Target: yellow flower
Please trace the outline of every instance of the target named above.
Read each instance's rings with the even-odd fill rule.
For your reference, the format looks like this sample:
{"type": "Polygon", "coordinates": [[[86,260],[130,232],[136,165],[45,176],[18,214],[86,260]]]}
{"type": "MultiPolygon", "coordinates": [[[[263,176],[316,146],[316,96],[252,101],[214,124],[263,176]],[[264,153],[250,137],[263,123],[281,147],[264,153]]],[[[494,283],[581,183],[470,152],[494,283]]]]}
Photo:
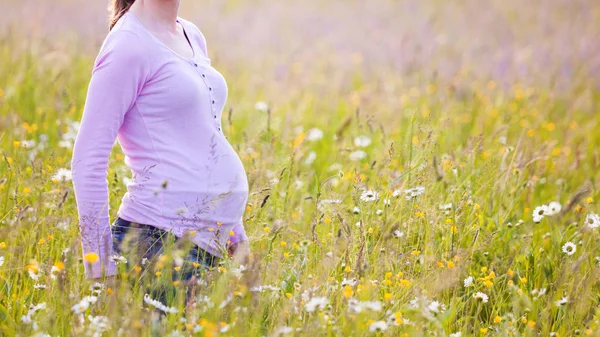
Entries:
{"type": "Polygon", "coordinates": [[[87,262],[92,263],[96,263],[99,259],[99,257],[97,253],[91,252],[93,253],[89,253],[84,256],[84,260],[87,262]]]}
{"type": "Polygon", "coordinates": [[[351,286],[350,285],[346,285],[344,289],[344,295],[347,299],[348,298],[352,297],[353,293],[353,290],[351,286]]]}
{"type": "Polygon", "coordinates": [[[352,270],[350,266],[346,266],[344,270],[346,273],[350,273],[352,270]]]}
{"type": "Polygon", "coordinates": [[[264,227],[263,230],[265,233],[269,233],[270,229],[270,227],[264,227]]]}
{"type": "Polygon", "coordinates": [[[13,141],[13,145],[16,147],[19,147],[20,145],[20,141],[13,141]]]}
{"type": "Polygon", "coordinates": [[[293,295],[292,294],[288,292],[288,293],[285,294],[285,296],[289,299],[291,299],[293,295]]]}
{"type": "Polygon", "coordinates": [[[422,217],[424,216],[424,212],[420,211],[418,211],[414,214],[418,217],[422,217]]]}
{"type": "Polygon", "coordinates": [[[63,262],[61,261],[57,261],[54,265],[59,271],[63,270],[65,266],[63,262]]]}
{"type": "Polygon", "coordinates": [[[502,319],[500,316],[495,316],[494,321],[496,323],[500,323],[502,319]]]}
{"type": "Polygon", "coordinates": [[[390,301],[392,300],[393,296],[391,293],[385,293],[384,296],[384,300],[389,302],[390,301]]]}
{"type": "Polygon", "coordinates": [[[176,271],[179,271],[181,268],[181,266],[178,266],[174,267],[175,272],[176,271]]]}
{"type": "Polygon", "coordinates": [[[488,328],[481,328],[480,331],[481,334],[487,334],[488,330],[488,328]]]}
{"type": "Polygon", "coordinates": [[[592,197],[588,197],[586,200],[587,203],[589,204],[593,202],[593,198],[592,197]]]}
{"type": "Polygon", "coordinates": [[[179,280],[175,280],[174,282],[173,280],[173,285],[176,286],[177,286],[181,283],[180,282],[179,280]]]}
{"type": "Polygon", "coordinates": [[[163,273],[160,271],[159,271],[155,272],[156,277],[157,276],[159,276],[163,273]]]}
{"type": "Polygon", "coordinates": [[[287,242],[283,241],[282,242],[281,240],[280,245],[283,247],[287,245],[287,242]]]}
{"type": "Polygon", "coordinates": [[[23,190],[23,191],[25,194],[29,194],[31,191],[32,190],[28,187],[25,187],[23,190]]]}
{"type": "Polygon", "coordinates": [[[233,230],[230,230],[229,232],[229,236],[234,236],[235,234],[233,230]]]}
{"type": "Polygon", "coordinates": [[[447,262],[448,269],[449,268],[454,268],[455,266],[454,262],[450,260],[450,261],[447,262]]]}
{"type": "Polygon", "coordinates": [[[451,233],[456,233],[457,231],[457,227],[453,225],[450,229],[451,233]]]}
{"type": "Polygon", "coordinates": [[[419,250],[413,250],[411,253],[412,255],[417,256],[421,253],[420,252],[419,250]]]}

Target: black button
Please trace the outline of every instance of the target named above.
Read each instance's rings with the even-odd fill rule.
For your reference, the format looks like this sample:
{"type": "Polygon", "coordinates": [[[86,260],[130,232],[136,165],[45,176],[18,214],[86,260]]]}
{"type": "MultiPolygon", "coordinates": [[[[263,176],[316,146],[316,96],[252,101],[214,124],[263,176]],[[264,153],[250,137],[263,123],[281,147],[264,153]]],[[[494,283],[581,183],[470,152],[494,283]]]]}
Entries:
{"type": "Polygon", "coordinates": [[[219,130],[221,130],[220,126],[218,129],[219,130]]]}
{"type": "Polygon", "coordinates": [[[214,102],[216,101],[212,100],[212,104],[216,103],[214,102]]]}
{"type": "Polygon", "coordinates": [[[194,65],[196,68],[198,66],[195,62],[194,65]]]}
{"type": "Polygon", "coordinates": [[[202,74],[203,77],[205,77],[205,74],[202,74]]]}
{"type": "Polygon", "coordinates": [[[214,115],[214,119],[215,118],[218,116],[214,115]]]}
{"type": "Polygon", "coordinates": [[[211,86],[210,88],[209,86],[209,90],[212,90],[211,86]]]}

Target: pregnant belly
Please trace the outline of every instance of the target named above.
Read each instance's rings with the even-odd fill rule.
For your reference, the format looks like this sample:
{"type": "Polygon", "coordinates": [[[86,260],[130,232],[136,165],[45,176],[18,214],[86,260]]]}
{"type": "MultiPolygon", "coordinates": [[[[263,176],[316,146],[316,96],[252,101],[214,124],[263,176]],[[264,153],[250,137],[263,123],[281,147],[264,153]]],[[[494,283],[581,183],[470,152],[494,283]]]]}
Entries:
{"type": "Polygon", "coordinates": [[[192,167],[182,167],[181,173],[171,177],[173,184],[168,184],[163,192],[164,214],[165,218],[175,221],[181,226],[186,223],[193,227],[200,227],[214,224],[218,222],[225,224],[232,224],[240,221],[244,213],[248,196],[248,185],[247,176],[242,162],[237,154],[225,139],[220,145],[220,151],[207,151],[204,157],[196,158],[192,167]]]}

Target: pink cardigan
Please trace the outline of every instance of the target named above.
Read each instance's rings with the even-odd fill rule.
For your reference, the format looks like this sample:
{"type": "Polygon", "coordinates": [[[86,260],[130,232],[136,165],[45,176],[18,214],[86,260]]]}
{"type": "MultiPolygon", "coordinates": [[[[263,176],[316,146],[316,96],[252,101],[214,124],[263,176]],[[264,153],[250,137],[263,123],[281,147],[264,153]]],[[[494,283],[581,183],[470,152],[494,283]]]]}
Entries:
{"type": "Polygon", "coordinates": [[[84,257],[89,253],[97,253],[100,259],[94,263],[84,262],[86,278],[94,278],[116,274],[115,262],[111,258],[113,254],[109,215],[109,193],[107,177],[108,162],[113,145],[117,139],[125,155],[124,163],[131,169],[132,177],[116,214],[123,219],[167,230],[180,237],[189,231],[193,242],[203,249],[218,257],[224,256],[228,244],[248,240],[242,223],[248,196],[248,181],[242,162],[224,135],[221,124],[222,110],[227,98],[227,84],[222,75],[213,67],[207,54],[206,41],[200,30],[191,22],[178,18],[190,41],[195,56],[189,58],[179,55],[148,31],[134,15],[128,12],[120,19],[107,36],[95,61],[79,130],[74,146],[71,167],[82,241],[82,252],[84,257]]]}

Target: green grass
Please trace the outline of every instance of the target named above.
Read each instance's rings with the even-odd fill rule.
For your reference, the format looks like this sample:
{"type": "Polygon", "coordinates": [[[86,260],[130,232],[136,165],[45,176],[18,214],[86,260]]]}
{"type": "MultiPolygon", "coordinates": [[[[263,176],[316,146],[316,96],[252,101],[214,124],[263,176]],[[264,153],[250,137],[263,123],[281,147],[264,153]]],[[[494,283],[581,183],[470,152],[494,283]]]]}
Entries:
{"type": "MultiPolygon", "coordinates": [[[[125,282],[111,292],[103,291],[81,317],[70,309],[89,294],[91,282],[84,279],[72,182],[51,179],[59,168],[69,168],[71,149],[58,146],[70,123],[80,119],[93,56],[70,51],[56,58],[32,49],[16,51],[16,42],[7,37],[0,44],[0,255],[5,258],[0,270],[0,335],[33,335],[39,330],[54,336],[83,336],[93,329],[89,316],[107,316],[110,335],[164,335],[187,328],[181,335],[210,336],[227,326],[226,336],[270,336],[282,326],[294,328],[292,335],[369,335],[372,322],[391,319],[404,324],[388,326],[382,335],[445,335],[459,331],[464,335],[559,336],[597,334],[599,295],[599,231],[585,226],[586,215],[596,212],[600,137],[598,113],[600,93],[585,83],[560,92],[515,83],[505,90],[492,81],[475,81],[466,75],[452,84],[425,80],[408,87],[389,72],[387,92],[363,79],[357,71],[349,85],[341,79],[331,82],[325,93],[312,90],[325,84],[318,74],[304,79],[303,86],[269,84],[259,88],[250,84],[250,74],[223,70],[231,89],[224,116],[227,137],[244,161],[251,188],[245,223],[253,251],[252,265],[259,269],[260,283],[280,288],[261,292],[253,302],[246,278],[236,279],[227,263],[206,286],[197,289],[197,297],[208,296],[210,305],[200,303],[182,322],[181,309],[159,322],[142,300],[144,293],[125,282]],[[553,201],[561,202],[562,212],[533,223],[533,208],[553,201]],[[391,196],[393,191],[423,186],[426,192],[412,200],[391,196]],[[382,302],[382,310],[351,311],[353,300],[382,302]],[[329,306],[311,313],[304,310],[311,298],[326,297],[329,306]],[[369,203],[359,198],[364,188],[378,191],[380,199],[369,203]],[[304,138],[311,127],[321,128],[325,137],[314,142],[304,138]],[[46,307],[30,315],[35,324],[22,321],[32,304],[46,303],[46,307]],[[47,146],[36,151],[23,145],[32,138],[38,145],[45,134],[47,146]],[[257,100],[273,103],[269,113],[253,109],[257,100]],[[358,136],[370,136],[372,143],[361,149],[353,141],[358,136]],[[561,250],[567,241],[575,244],[576,252],[569,256],[561,250]],[[364,149],[367,158],[353,161],[349,153],[364,149]],[[472,296],[483,291],[490,299],[484,304],[472,296]],[[304,164],[310,150],[317,154],[313,164],[304,164]],[[36,265],[40,275],[36,281],[27,272],[36,265]],[[432,300],[446,309],[432,312],[432,300]],[[463,286],[468,275],[474,278],[472,287],[463,286]],[[357,284],[341,286],[343,281],[355,278],[357,284]],[[341,199],[341,203],[323,203],[325,199],[341,199]],[[555,303],[565,296],[568,300],[563,306],[555,303]],[[451,203],[448,213],[439,206],[451,203]],[[219,307],[231,295],[231,302],[219,307]],[[415,297],[423,299],[412,306],[415,297]]],[[[117,145],[110,159],[111,220],[126,189],[122,178],[131,176],[117,145]]]]}

